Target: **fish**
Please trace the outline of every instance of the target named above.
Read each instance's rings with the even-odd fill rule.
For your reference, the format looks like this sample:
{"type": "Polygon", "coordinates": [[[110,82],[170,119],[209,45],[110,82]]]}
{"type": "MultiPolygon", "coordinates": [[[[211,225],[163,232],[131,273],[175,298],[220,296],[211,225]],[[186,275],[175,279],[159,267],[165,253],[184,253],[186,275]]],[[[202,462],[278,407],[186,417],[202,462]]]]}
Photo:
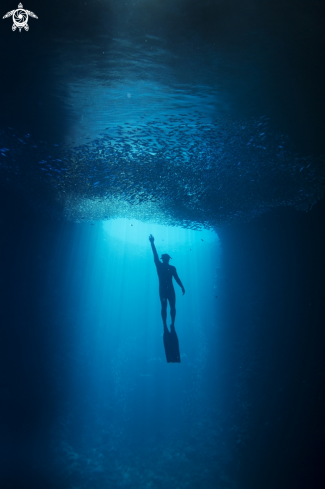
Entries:
{"type": "Polygon", "coordinates": [[[33,141],[32,135],[17,136],[12,129],[0,131],[0,171],[3,178],[13,178],[19,188],[24,188],[24,192],[33,196],[39,208],[45,207],[43,211],[72,220],[99,220],[117,216],[150,220],[172,226],[178,225],[192,229],[209,229],[229,222],[254,219],[270,209],[281,205],[289,205],[302,210],[309,210],[322,196],[325,182],[325,162],[323,156],[302,156],[297,154],[289,138],[282,134],[268,133],[267,117],[235,122],[216,119],[207,125],[199,112],[192,111],[187,114],[176,114],[150,119],[141,115],[135,122],[113,125],[95,138],[85,141],[79,145],[48,144],[44,141],[33,141]],[[263,139],[263,145],[256,143],[263,139]]]}

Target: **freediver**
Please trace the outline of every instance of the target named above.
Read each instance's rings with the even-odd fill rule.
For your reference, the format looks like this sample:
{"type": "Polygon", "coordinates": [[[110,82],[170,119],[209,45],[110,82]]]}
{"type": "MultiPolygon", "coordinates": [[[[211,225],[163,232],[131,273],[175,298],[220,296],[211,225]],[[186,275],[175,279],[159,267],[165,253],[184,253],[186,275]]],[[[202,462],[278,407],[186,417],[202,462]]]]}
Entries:
{"type": "Polygon", "coordinates": [[[159,259],[154,242],[154,237],[150,234],[149,239],[152,249],[155,263],[159,280],[159,293],[161,304],[161,314],[163,322],[164,332],[164,342],[167,362],[180,362],[178,339],[175,330],[176,304],[176,297],[172,279],[173,277],[181,288],[184,296],[185,290],[174,266],[169,265],[169,260],[172,258],[167,254],[161,254],[162,263],[159,259]],[[167,327],[167,301],[169,301],[171,318],[170,333],[167,327]]]}

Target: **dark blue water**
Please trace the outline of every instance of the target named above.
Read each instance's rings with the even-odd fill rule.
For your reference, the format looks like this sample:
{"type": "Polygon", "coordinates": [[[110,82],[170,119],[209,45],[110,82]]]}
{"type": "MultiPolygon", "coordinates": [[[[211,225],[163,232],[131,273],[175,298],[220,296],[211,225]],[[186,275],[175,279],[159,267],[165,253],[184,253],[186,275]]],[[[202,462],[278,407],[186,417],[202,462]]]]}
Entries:
{"type": "MultiPolygon", "coordinates": [[[[0,183],[1,263],[0,274],[1,346],[0,411],[0,488],[101,489],[105,488],[174,489],[323,488],[324,422],[324,199],[324,8],[322,2],[142,1],[72,1],[47,4],[36,1],[21,8],[32,10],[39,19],[28,17],[29,31],[12,31],[12,17],[1,20],[0,183]],[[148,234],[154,234],[158,255],[168,252],[186,291],[184,297],[176,281],[176,325],[182,363],[166,363],[157,276],[148,234]]],[[[2,16],[18,6],[6,0],[2,16]]]]}

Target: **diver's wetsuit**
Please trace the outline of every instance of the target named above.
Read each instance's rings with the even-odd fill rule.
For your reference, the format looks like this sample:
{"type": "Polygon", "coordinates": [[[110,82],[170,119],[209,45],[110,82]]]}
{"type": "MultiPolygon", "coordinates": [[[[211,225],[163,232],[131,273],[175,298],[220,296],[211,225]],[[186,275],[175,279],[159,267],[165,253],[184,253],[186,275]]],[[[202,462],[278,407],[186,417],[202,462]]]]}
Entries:
{"type": "Polygon", "coordinates": [[[155,262],[159,279],[159,291],[160,299],[162,303],[168,299],[171,309],[175,308],[176,299],[175,292],[172,281],[173,276],[177,275],[175,266],[168,265],[161,263],[158,258],[155,262]]]}
{"type": "Polygon", "coordinates": [[[159,292],[161,303],[161,313],[165,329],[166,327],[167,301],[169,301],[171,317],[172,321],[171,328],[174,328],[174,324],[176,315],[176,298],[172,280],[173,276],[182,289],[184,295],[185,290],[179,278],[175,267],[170,265],[167,263],[163,263],[159,260],[157,252],[152,237],[151,244],[154,256],[154,260],[157,270],[159,281],[159,292]]]}

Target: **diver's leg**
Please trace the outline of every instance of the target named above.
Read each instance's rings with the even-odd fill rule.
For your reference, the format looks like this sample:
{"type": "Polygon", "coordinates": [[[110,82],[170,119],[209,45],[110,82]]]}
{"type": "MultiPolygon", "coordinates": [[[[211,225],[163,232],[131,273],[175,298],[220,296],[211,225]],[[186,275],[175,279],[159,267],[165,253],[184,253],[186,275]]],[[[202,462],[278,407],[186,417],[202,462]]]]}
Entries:
{"type": "Polygon", "coordinates": [[[171,328],[172,328],[176,327],[174,326],[176,315],[176,300],[175,291],[172,291],[169,295],[168,299],[169,301],[170,308],[171,322],[171,328]]]}
{"type": "Polygon", "coordinates": [[[167,329],[167,297],[164,297],[160,292],[161,308],[161,315],[163,322],[164,329],[167,329]]]}

